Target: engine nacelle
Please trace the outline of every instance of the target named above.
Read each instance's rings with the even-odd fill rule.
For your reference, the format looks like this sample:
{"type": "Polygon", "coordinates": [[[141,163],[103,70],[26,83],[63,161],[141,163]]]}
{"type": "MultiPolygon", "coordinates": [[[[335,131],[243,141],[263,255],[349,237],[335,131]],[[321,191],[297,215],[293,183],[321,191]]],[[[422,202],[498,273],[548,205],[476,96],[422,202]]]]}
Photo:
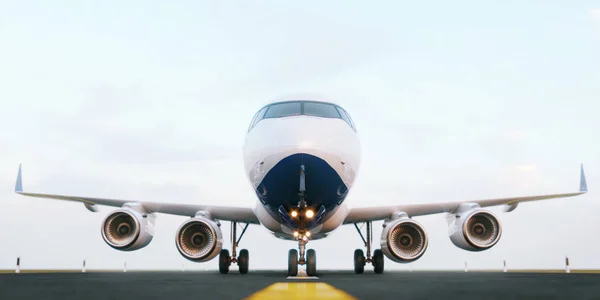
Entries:
{"type": "Polygon", "coordinates": [[[101,230],[102,236],[105,242],[110,246],[115,249],[123,251],[131,251],[140,249],[146,246],[152,241],[154,233],[154,224],[155,216],[152,214],[143,214],[131,208],[126,207],[112,212],[103,220],[101,230]]]}
{"type": "Polygon", "coordinates": [[[457,213],[449,217],[453,219],[449,223],[449,237],[454,245],[462,249],[470,251],[484,251],[496,245],[500,238],[502,233],[502,227],[500,222],[494,214],[486,210],[481,209],[478,205],[466,205],[458,209],[457,213]]]}
{"type": "Polygon", "coordinates": [[[402,213],[397,219],[386,221],[383,226],[382,234],[380,243],[382,252],[390,259],[396,262],[403,263],[407,263],[412,262],[420,258],[425,252],[428,246],[428,236],[422,225],[415,221],[409,218],[406,214],[402,213]]]}
{"type": "Polygon", "coordinates": [[[219,226],[219,224],[209,218],[205,217],[198,213],[195,217],[183,223],[176,232],[176,245],[178,250],[183,257],[191,261],[198,262],[203,262],[211,260],[219,254],[222,248],[223,242],[222,232],[219,226]]]}

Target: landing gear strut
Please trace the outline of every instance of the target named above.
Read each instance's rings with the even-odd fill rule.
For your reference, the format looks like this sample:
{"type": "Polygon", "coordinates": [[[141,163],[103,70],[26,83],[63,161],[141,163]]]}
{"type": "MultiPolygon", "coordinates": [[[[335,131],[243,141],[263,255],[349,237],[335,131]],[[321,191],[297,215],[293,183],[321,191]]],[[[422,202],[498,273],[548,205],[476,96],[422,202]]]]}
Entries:
{"type": "Polygon", "coordinates": [[[307,204],[305,200],[305,193],[306,189],[305,184],[305,166],[301,164],[299,192],[299,199],[297,207],[296,216],[299,221],[299,230],[294,234],[298,240],[298,245],[299,255],[297,249],[290,249],[288,253],[288,276],[297,276],[298,272],[298,265],[306,265],[306,272],[307,276],[316,276],[316,251],[313,249],[305,250],[310,233],[306,228],[307,221],[314,216],[314,213],[310,216],[304,213],[307,211],[307,204]]]}
{"type": "Polygon", "coordinates": [[[239,256],[237,256],[236,250],[240,241],[242,238],[249,224],[247,223],[243,227],[242,231],[238,239],[237,236],[237,231],[238,225],[236,221],[231,221],[231,234],[232,252],[231,257],[228,250],[226,249],[221,250],[219,257],[219,270],[221,274],[226,274],[229,272],[229,268],[232,263],[237,263],[239,270],[240,274],[247,274],[249,267],[249,253],[247,249],[242,249],[239,254],[239,256]]]}
{"type": "Polygon", "coordinates": [[[374,272],[378,274],[383,273],[384,267],[384,258],[383,253],[381,249],[377,249],[373,252],[373,256],[371,257],[372,230],[372,222],[370,221],[365,222],[366,226],[366,240],[361,230],[363,228],[359,226],[355,222],[354,225],[365,245],[366,249],[366,258],[362,249],[356,249],[354,253],[354,270],[356,274],[362,274],[364,271],[364,267],[366,263],[371,263],[374,268],[374,272]]]}

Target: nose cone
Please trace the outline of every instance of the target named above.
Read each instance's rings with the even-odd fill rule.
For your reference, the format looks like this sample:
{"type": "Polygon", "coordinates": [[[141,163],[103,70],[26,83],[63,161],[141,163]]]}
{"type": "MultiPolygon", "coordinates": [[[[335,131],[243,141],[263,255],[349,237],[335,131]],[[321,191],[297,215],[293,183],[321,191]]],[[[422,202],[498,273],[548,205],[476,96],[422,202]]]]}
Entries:
{"type": "Polygon", "coordinates": [[[283,159],[294,154],[304,153],[319,157],[327,162],[337,171],[347,184],[353,180],[360,163],[360,144],[356,132],[341,119],[326,118],[306,116],[296,116],[294,117],[278,118],[261,120],[250,132],[246,137],[245,156],[247,171],[255,174],[250,177],[253,182],[259,180],[261,176],[256,177],[256,171],[262,174],[283,159]]]}
{"type": "Polygon", "coordinates": [[[360,155],[360,144],[355,132],[341,119],[324,118],[305,116],[298,116],[298,117],[275,119],[269,130],[264,130],[269,141],[267,144],[276,152],[306,153],[318,156],[325,156],[324,159],[330,156],[345,163],[358,164],[360,155]]]}

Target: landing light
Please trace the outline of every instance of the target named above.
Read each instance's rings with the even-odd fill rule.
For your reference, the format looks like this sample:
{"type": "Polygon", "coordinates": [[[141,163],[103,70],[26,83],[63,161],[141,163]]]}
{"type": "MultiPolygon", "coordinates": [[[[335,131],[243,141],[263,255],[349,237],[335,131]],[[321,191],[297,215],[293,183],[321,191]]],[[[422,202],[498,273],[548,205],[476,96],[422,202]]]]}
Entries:
{"type": "Polygon", "coordinates": [[[308,239],[307,235],[306,237],[305,235],[303,238],[304,241],[307,241],[308,239]]]}
{"type": "Polygon", "coordinates": [[[298,214],[297,211],[295,211],[295,210],[291,212],[291,216],[295,218],[295,216],[296,218],[298,214]]]}
{"type": "Polygon", "coordinates": [[[307,237],[310,237],[311,233],[307,231],[305,234],[307,237]]]}
{"type": "Polygon", "coordinates": [[[299,233],[296,231],[295,230],[293,234],[295,238],[296,237],[297,237],[299,233]]]}
{"type": "Polygon", "coordinates": [[[314,216],[314,212],[313,211],[309,209],[309,210],[306,211],[306,217],[310,219],[311,218],[314,216]]]}

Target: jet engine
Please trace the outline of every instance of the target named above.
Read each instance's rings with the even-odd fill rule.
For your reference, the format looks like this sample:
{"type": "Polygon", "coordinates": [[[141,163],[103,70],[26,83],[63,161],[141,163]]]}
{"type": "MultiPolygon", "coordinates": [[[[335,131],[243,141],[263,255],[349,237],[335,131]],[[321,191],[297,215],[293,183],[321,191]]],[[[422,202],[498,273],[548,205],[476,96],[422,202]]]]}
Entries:
{"type": "Polygon", "coordinates": [[[199,215],[195,215],[197,216],[183,223],[179,228],[176,234],[176,245],[178,250],[182,256],[191,261],[198,262],[204,262],[212,259],[219,254],[222,248],[223,242],[222,232],[219,226],[219,224],[209,218],[199,215]]]}
{"type": "Polygon", "coordinates": [[[454,245],[462,249],[470,251],[481,251],[489,249],[495,245],[500,239],[502,232],[502,227],[500,222],[494,214],[488,211],[479,208],[477,207],[449,216],[453,219],[449,223],[449,237],[454,245]]]}
{"type": "Polygon", "coordinates": [[[155,216],[152,214],[143,214],[131,208],[124,208],[113,211],[105,218],[102,224],[101,231],[104,241],[110,246],[115,249],[123,251],[131,251],[140,249],[146,246],[152,241],[154,233],[154,224],[155,216]]]}
{"type": "Polygon", "coordinates": [[[386,221],[383,226],[382,234],[380,243],[382,252],[390,259],[396,262],[403,263],[408,263],[419,259],[425,252],[428,246],[428,236],[423,226],[417,222],[410,219],[406,214],[402,214],[401,216],[393,220],[386,221]]]}

